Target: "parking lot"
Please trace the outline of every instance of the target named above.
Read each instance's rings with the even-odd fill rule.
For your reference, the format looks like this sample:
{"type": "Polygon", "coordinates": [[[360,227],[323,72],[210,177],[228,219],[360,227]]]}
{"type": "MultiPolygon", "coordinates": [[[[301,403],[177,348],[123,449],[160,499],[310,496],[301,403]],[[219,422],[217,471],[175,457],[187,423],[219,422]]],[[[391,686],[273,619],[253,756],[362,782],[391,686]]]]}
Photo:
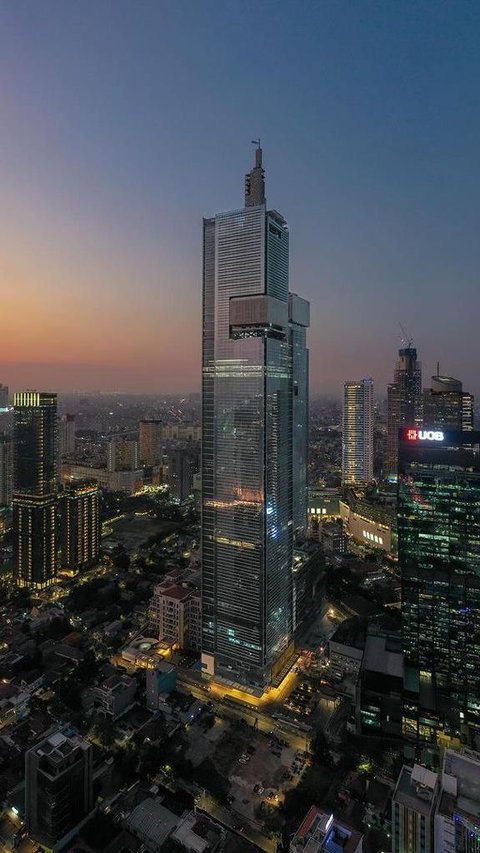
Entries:
{"type": "Polygon", "coordinates": [[[214,726],[205,732],[200,725],[193,725],[189,731],[190,746],[187,756],[196,766],[207,757],[212,759],[219,772],[230,782],[229,805],[231,812],[246,818],[250,822],[255,821],[255,812],[262,801],[274,806],[281,803],[286,790],[297,784],[309,760],[305,754],[287,745],[280,735],[252,731],[251,727],[246,726],[242,727],[223,719],[216,717],[214,726]]]}

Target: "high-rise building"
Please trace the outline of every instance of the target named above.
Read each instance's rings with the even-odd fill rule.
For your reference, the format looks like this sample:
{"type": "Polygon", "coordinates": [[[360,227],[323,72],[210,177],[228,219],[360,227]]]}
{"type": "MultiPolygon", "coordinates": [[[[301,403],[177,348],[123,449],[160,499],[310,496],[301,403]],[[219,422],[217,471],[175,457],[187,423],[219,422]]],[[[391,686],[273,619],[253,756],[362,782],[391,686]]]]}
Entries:
{"type": "MultiPolygon", "coordinates": [[[[257,148],[255,168],[245,177],[245,208],[204,220],[203,245],[202,552],[203,672],[261,690],[279,675],[293,652],[292,597],[291,575],[294,523],[294,463],[302,466],[304,416],[293,404],[296,395],[306,407],[306,355],[300,352],[305,341],[300,330],[309,325],[307,304],[290,300],[288,284],[289,238],[286,220],[277,212],[266,208],[261,148],[257,148]],[[295,431],[298,449],[293,449],[295,431]]],[[[295,472],[295,483],[304,482],[305,473],[295,472]]],[[[297,499],[298,517],[304,513],[297,499]]]]}
{"type": "Polygon", "coordinates": [[[200,454],[198,446],[188,446],[167,448],[166,452],[167,466],[167,481],[172,498],[180,503],[186,500],[189,496],[193,494],[193,479],[195,474],[198,473],[200,465],[200,454]]]}
{"type": "Polygon", "coordinates": [[[139,422],[139,460],[141,465],[148,466],[154,466],[161,462],[162,455],[162,430],[163,428],[162,421],[157,419],[145,419],[139,422]]]}
{"type": "Polygon", "coordinates": [[[0,507],[10,505],[12,498],[13,455],[13,408],[4,407],[0,409],[0,507]]]}
{"type": "Polygon", "coordinates": [[[434,822],[434,853],[477,853],[480,849],[480,754],[471,750],[457,751],[446,749],[444,753],[441,781],[441,791],[438,798],[434,822]]]}
{"type": "Polygon", "coordinates": [[[385,476],[397,476],[398,458],[398,429],[404,425],[420,425],[422,421],[422,379],[421,364],[417,359],[417,350],[409,345],[408,347],[399,349],[398,358],[394,373],[394,382],[388,385],[387,392],[387,437],[385,467],[385,476]]]}
{"type": "MultiPolygon", "coordinates": [[[[434,853],[434,815],[439,789],[439,783],[438,774],[433,772],[422,766],[416,764],[413,768],[406,765],[402,767],[392,798],[392,853],[434,853]]],[[[446,852],[446,848],[441,848],[442,853],[446,852]]]]}
{"type": "Polygon", "coordinates": [[[61,840],[89,814],[93,806],[93,750],[91,744],[84,740],[71,725],[67,724],[50,734],[25,753],[25,795],[26,823],[30,834],[36,841],[53,848],[56,842],[61,840]]]}
{"type": "Polygon", "coordinates": [[[67,457],[71,457],[75,455],[75,416],[72,414],[62,414],[60,421],[60,454],[61,458],[67,457]]]}
{"type": "Polygon", "coordinates": [[[472,732],[480,733],[480,526],[480,432],[404,427],[401,431],[399,445],[398,502],[398,556],[402,579],[402,625],[405,666],[404,687],[404,735],[410,738],[434,742],[439,732],[451,737],[468,738],[472,732]]]}
{"type": "Polygon", "coordinates": [[[308,407],[309,391],[308,383],[309,371],[309,355],[306,343],[306,335],[310,322],[310,307],[307,301],[294,294],[289,294],[289,329],[292,365],[292,419],[293,437],[292,456],[293,478],[293,518],[294,530],[298,533],[304,533],[307,525],[307,473],[308,451],[308,407]]]}
{"type": "Polygon", "coordinates": [[[14,398],[14,426],[13,527],[14,535],[13,558],[15,582],[21,587],[44,588],[53,582],[56,570],[56,491],[57,399],[56,394],[33,391],[15,393],[14,398]]]}
{"type": "Polygon", "coordinates": [[[445,428],[443,427],[464,431],[473,430],[474,422],[474,396],[463,390],[462,382],[451,377],[436,375],[431,377],[431,388],[423,390],[423,421],[428,427],[445,428]]]}
{"type": "Polygon", "coordinates": [[[1,382],[0,384],[0,410],[8,407],[9,401],[9,391],[8,386],[4,386],[1,382]]]}
{"type": "Polygon", "coordinates": [[[480,753],[467,749],[460,751],[446,748],[444,752],[441,772],[437,774],[417,764],[412,768],[405,765],[401,770],[392,799],[392,853],[472,853],[478,853],[480,846],[480,753]]]}
{"type": "Polygon", "coordinates": [[[60,498],[60,538],[61,566],[76,571],[81,571],[95,564],[98,559],[100,548],[100,495],[98,484],[94,481],[77,482],[66,484],[60,498]]]}
{"type": "Polygon", "coordinates": [[[346,485],[365,484],[373,480],[374,436],[373,397],[373,379],[364,379],[359,381],[345,383],[344,388],[343,419],[342,450],[342,483],[346,485]]]}
{"type": "Polygon", "coordinates": [[[133,439],[129,439],[119,436],[114,436],[109,441],[107,447],[107,467],[109,472],[120,471],[132,471],[139,469],[139,463],[138,442],[133,439]]]}

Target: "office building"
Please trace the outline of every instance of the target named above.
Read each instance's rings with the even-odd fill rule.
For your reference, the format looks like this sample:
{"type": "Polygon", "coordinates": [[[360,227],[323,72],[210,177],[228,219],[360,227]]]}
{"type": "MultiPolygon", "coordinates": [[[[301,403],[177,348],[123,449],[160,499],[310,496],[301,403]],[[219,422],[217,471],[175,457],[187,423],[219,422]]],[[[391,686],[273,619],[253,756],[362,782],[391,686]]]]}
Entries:
{"type": "Polygon", "coordinates": [[[444,752],[441,772],[437,775],[419,764],[411,768],[404,765],[399,776],[392,800],[392,852],[398,853],[478,853],[480,846],[480,753],[471,750],[455,751],[447,748],[444,752]]]}
{"type": "Polygon", "coordinates": [[[9,402],[9,391],[8,386],[4,386],[1,382],[0,384],[0,410],[8,408],[9,402]]]}
{"type": "Polygon", "coordinates": [[[67,724],[50,734],[25,753],[25,798],[26,822],[30,835],[43,846],[52,847],[69,833],[91,812],[93,805],[93,782],[92,777],[93,749],[90,743],[83,739],[71,725],[67,724]]]}
{"type": "Polygon", "coordinates": [[[435,742],[439,731],[450,737],[468,739],[480,731],[480,526],[480,433],[403,427],[399,443],[398,519],[398,556],[402,579],[402,623],[405,664],[404,733],[409,738],[435,742]]]}
{"type": "Polygon", "coordinates": [[[444,753],[441,781],[441,791],[438,798],[434,822],[434,853],[477,853],[480,849],[480,753],[467,750],[461,752],[446,749],[444,753]]]}
{"type": "Polygon", "coordinates": [[[421,364],[417,359],[417,350],[409,345],[408,347],[399,349],[394,375],[394,382],[388,385],[387,392],[387,436],[386,443],[385,476],[396,476],[398,464],[398,429],[404,425],[420,425],[422,421],[422,379],[421,364]]]}
{"type": "Polygon", "coordinates": [[[433,829],[435,808],[439,791],[439,779],[437,774],[420,765],[416,765],[412,768],[404,765],[399,776],[392,799],[392,853],[434,853],[434,838],[433,829]]]}
{"type": "Polygon", "coordinates": [[[8,407],[4,407],[0,409],[0,507],[10,505],[12,500],[13,470],[13,409],[8,407]]]}
{"type": "Polygon", "coordinates": [[[308,304],[288,296],[289,235],[286,221],[277,211],[267,210],[261,148],[257,148],[255,166],[245,179],[245,208],[204,220],[203,249],[202,533],[203,673],[233,681],[260,691],[281,673],[293,652],[291,568],[294,530],[294,512],[303,517],[302,503],[293,493],[304,481],[304,470],[293,472],[294,464],[303,467],[303,434],[305,423],[307,361],[303,331],[308,326],[308,304]]]}
{"type": "Polygon", "coordinates": [[[142,466],[152,467],[160,463],[162,458],[163,428],[162,421],[157,419],[145,419],[139,422],[139,461],[142,466]]]}
{"type": "Polygon", "coordinates": [[[124,714],[133,706],[138,685],[135,679],[124,673],[120,674],[115,673],[104,680],[100,685],[94,686],[86,691],[83,697],[83,703],[86,710],[94,710],[98,713],[115,721],[124,714]]]}
{"type": "Polygon", "coordinates": [[[133,439],[129,439],[119,436],[114,436],[108,441],[107,448],[107,467],[109,472],[124,471],[132,471],[139,469],[139,461],[138,442],[133,439]]]}
{"type": "Polygon", "coordinates": [[[14,542],[13,551],[14,577],[18,586],[40,589],[50,585],[54,580],[57,562],[56,545],[56,489],[57,399],[55,394],[32,391],[15,393],[14,398],[14,436],[13,519],[14,542]]]}
{"type": "Polygon", "coordinates": [[[344,388],[342,451],[342,484],[347,485],[360,485],[369,483],[373,478],[374,438],[373,403],[373,379],[364,379],[357,382],[346,382],[344,388]]]}
{"type": "Polygon", "coordinates": [[[297,534],[304,534],[307,526],[307,473],[308,451],[308,415],[309,411],[308,400],[309,354],[306,344],[307,329],[310,324],[310,306],[308,302],[294,294],[289,294],[289,328],[292,369],[292,438],[293,498],[293,519],[294,529],[297,534]]]}
{"type": "Polygon", "coordinates": [[[200,464],[200,450],[198,446],[187,446],[181,447],[167,447],[166,451],[167,469],[167,482],[171,497],[177,502],[182,503],[193,494],[193,488],[194,476],[199,472],[200,464]]]}
{"type": "Polygon", "coordinates": [[[100,493],[96,481],[66,483],[60,498],[60,541],[61,567],[70,569],[74,571],[81,571],[95,565],[99,557],[101,535],[100,520],[100,493]]]}
{"type": "Polygon", "coordinates": [[[73,457],[75,454],[75,416],[72,414],[62,414],[60,421],[60,442],[60,455],[62,459],[65,457],[73,457]]]}
{"type": "Polygon", "coordinates": [[[449,428],[464,431],[472,431],[474,424],[474,396],[463,390],[462,382],[451,377],[437,375],[431,377],[431,388],[423,390],[423,423],[431,428],[449,428]]]}

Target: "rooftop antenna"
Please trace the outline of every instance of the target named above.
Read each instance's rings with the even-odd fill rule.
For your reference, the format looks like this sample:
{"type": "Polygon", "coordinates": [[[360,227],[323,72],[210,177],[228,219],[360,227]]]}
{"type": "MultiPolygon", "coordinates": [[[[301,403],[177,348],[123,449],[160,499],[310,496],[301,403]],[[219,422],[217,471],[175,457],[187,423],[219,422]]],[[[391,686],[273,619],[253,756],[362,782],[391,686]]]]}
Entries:
{"type": "Polygon", "coordinates": [[[251,140],[251,143],[255,145],[259,148],[261,147],[261,141],[259,136],[258,140],[251,140]]]}
{"type": "Polygon", "coordinates": [[[406,343],[408,348],[412,347],[413,341],[413,337],[409,336],[406,331],[402,324],[402,323],[399,322],[399,326],[401,330],[403,336],[402,339],[402,343],[406,343]]]}

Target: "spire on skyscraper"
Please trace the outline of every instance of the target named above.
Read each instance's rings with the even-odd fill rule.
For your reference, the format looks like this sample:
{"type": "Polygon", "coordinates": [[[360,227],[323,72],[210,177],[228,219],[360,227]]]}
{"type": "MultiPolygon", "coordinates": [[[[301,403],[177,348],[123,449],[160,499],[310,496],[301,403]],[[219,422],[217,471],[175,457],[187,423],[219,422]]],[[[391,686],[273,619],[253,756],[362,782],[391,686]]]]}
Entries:
{"type": "Polygon", "coordinates": [[[265,173],[262,164],[262,149],[259,140],[252,140],[252,144],[256,144],[255,159],[255,165],[250,172],[245,175],[245,206],[249,207],[261,205],[266,202],[265,193],[265,173]]]}

